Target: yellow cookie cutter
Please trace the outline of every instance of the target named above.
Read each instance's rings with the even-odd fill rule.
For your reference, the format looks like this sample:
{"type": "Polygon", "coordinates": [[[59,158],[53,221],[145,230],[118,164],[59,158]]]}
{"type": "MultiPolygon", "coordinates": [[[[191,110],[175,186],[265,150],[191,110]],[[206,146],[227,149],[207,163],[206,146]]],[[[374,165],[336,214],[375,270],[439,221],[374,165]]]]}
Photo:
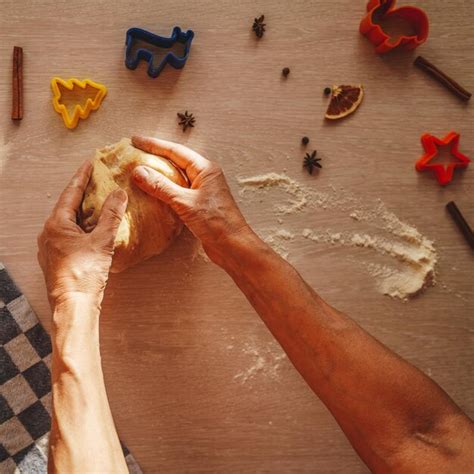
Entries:
{"type": "Polygon", "coordinates": [[[107,93],[107,88],[103,85],[95,82],[89,79],[82,80],[82,81],[75,78],[64,80],[58,77],[54,77],[51,81],[51,86],[53,94],[53,107],[62,117],[67,128],[73,129],[77,126],[79,119],[87,119],[91,112],[98,109],[107,93]],[[71,91],[76,87],[78,87],[85,90],[88,86],[98,91],[94,99],[88,98],[84,108],[79,103],[74,106],[72,117],[69,114],[66,105],[60,103],[61,93],[59,86],[60,85],[71,91]]]}

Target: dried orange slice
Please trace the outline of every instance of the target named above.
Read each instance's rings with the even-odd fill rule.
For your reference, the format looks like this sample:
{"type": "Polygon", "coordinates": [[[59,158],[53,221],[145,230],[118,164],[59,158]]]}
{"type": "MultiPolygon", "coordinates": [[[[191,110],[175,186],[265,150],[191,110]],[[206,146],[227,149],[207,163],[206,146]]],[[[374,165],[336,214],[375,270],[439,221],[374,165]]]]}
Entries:
{"type": "Polygon", "coordinates": [[[325,117],[328,119],[333,120],[342,118],[354,112],[358,107],[363,99],[364,93],[362,85],[353,86],[349,85],[332,86],[331,98],[325,117]]]}

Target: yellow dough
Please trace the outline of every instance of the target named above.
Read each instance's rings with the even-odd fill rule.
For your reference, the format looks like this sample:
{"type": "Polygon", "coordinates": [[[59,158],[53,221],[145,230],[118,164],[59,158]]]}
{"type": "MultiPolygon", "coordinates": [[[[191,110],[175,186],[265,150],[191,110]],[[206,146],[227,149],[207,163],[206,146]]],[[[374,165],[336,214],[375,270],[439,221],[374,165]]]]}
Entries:
{"type": "Polygon", "coordinates": [[[177,168],[167,159],[146,153],[132,146],[130,139],[124,138],[119,142],[97,151],[93,166],[92,176],[86,190],[82,204],[79,219],[79,225],[87,232],[91,232],[96,226],[105,200],[112,191],[120,187],[128,193],[128,203],[125,215],[120,225],[115,242],[115,251],[111,271],[120,272],[133,265],[147,259],[164,251],[182,230],[182,224],[174,212],[161,201],[146,194],[134,184],[131,175],[135,167],[142,164],[150,167],[161,173],[181,186],[189,187],[188,182],[183,172],[177,168]]]}

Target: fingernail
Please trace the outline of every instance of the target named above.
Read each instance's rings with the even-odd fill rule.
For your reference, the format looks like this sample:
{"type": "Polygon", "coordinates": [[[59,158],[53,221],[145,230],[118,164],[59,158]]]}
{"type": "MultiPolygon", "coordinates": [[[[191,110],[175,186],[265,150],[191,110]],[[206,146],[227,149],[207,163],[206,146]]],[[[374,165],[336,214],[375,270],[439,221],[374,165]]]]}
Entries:
{"type": "Polygon", "coordinates": [[[139,166],[135,168],[134,172],[134,176],[137,180],[142,181],[146,180],[150,175],[150,174],[148,169],[142,166],[139,166]]]}
{"type": "Polygon", "coordinates": [[[120,188],[114,191],[114,198],[118,199],[119,201],[123,203],[127,201],[128,197],[127,193],[124,190],[120,188]]]}

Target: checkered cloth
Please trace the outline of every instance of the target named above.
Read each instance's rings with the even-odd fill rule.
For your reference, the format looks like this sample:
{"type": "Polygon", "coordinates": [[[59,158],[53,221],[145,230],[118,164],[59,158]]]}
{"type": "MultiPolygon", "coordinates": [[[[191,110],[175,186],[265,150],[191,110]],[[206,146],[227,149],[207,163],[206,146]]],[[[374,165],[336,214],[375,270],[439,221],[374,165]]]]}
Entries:
{"type": "MultiPolygon", "coordinates": [[[[49,337],[26,300],[9,276],[3,265],[0,261],[0,443],[0,474],[18,473],[38,474],[47,473],[47,463],[48,443],[51,420],[51,342],[49,337]]],[[[143,473],[130,452],[123,446],[124,455],[131,474],[143,473]]]]}

